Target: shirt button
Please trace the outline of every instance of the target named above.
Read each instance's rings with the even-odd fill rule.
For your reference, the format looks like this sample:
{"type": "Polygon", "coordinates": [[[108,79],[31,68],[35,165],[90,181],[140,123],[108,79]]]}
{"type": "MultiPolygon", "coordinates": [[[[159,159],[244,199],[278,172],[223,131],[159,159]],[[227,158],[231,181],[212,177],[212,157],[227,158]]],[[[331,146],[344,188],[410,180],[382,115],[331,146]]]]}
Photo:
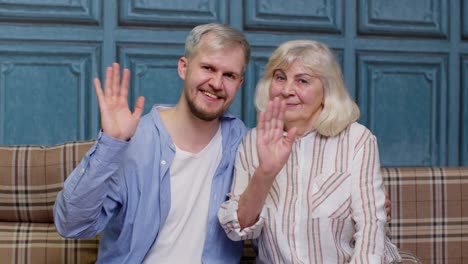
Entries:
{"type": "Polygon", "coordinates": [[[86,169],[82,168],[81,167],[80,174],[83,174],[85,170],[86,169]]]}
{"type": "Polygon", "coordinates": [[[165,159],[164,161],[163,159],[161,162],[162,165],[165,165],[166,163],[165,159]]]}

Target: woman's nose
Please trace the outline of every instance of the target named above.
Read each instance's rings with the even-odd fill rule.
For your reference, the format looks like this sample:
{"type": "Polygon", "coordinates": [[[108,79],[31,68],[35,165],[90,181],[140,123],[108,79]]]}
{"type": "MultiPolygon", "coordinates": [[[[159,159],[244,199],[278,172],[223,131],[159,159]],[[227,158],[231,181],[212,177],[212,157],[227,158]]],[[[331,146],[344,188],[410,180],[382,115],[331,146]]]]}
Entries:
{"type": "Polygon", "coordinates": [[[282,88],[281,91],[282,94],[286,96],[289,95],[291,95],[294,91],[293,83],[287,82],[286,82],[282,88]]]}

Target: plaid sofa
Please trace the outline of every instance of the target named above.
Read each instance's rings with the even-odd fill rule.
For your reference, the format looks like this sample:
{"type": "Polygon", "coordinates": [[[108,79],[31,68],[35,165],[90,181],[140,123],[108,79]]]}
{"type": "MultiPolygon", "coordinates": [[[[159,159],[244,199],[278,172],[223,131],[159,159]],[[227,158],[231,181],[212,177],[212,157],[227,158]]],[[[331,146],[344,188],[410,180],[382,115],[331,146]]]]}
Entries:
{"type": "MultiPolygon", "coordinates": [[[[9,147],[0,147],[0,263],[95,263],[99,238],[79,240],[62,238],[56,231],[53,222],[52,210],[56,196],[62,187],[66,177],[77,165],[94,141],[71,142],[51,147],[19,146],[9,147]]],[[[468,263],[468,199],[468,167],[454,167],[450,168],[381,168],[392,203],[392,219],[390,224],[392,239],[403,252],[409,252],[418,256],[422,263],[450,263],[455,264],[468,263]]],[[[242,263],[253,263],[255,255],[250,243],[246,242],[242,263]]]]}
{"type": "Polygon", "coordinates": [[[418,168],[383,168],[382,171],[390,197],[392,205],[392,219],[390,225],[393,242],[402,250],[413,253],[419,257],[422,263],[444,263],[457,264],[468,263],[468,167],[448,167],[444,168],[428,167],[418,168]]]}
{"type": "Polygon", "coordinates": [[[81,240],[67,239],[61,237],[56,231],[53,221],[52,211],[57,193],[61,190],[64,181],[67,176],[79,162],[84,155],[94,142],[90,141],[70,143],[48,148],[24,146],[14,147],[0,147],[0,263],[32,264],[69,263],[94,263],[97,256],[98,238],[81,240]]]}

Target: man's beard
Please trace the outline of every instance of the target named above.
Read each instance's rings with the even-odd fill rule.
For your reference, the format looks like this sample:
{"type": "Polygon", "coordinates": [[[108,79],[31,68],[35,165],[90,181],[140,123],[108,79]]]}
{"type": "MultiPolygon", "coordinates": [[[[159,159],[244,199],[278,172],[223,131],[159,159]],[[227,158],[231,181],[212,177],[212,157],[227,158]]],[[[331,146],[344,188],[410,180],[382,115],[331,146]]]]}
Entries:
{"type": "Polygon", "coordinates": [[[220,117],[224,112],[223,108],[216,112],[212,113],[207,112],[202,109],[199,108],[192,99],[192,98],[185,93],[186,100],[190,110],[193,115],[202,120],[207,121],[212,121],[220,117]]]}

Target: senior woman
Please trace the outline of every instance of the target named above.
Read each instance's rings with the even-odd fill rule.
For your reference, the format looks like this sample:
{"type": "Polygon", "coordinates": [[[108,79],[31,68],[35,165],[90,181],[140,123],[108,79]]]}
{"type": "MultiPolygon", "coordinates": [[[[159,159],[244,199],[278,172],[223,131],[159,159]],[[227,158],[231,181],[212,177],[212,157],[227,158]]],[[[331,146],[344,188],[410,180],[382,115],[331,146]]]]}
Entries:
{"type": "Polygon", "coordinates": [[[230,199],[223,204],[218,213],[220,221],[229,237],[234,240],[258,238],[258,250],[257,263],[384,263],[399,259],[398,251],[386,236],[385,192],[381,175],[376,138],[368,129],[356,122],[360,114],[358,108],[346,91],[339,66],[329,48],[320,42],[305,40],[288,41],[278,47],[269,60],[263,77],[257,85],[255,104],[260,113],[257,127],[249,131],[238,150],[230,199]]]}

